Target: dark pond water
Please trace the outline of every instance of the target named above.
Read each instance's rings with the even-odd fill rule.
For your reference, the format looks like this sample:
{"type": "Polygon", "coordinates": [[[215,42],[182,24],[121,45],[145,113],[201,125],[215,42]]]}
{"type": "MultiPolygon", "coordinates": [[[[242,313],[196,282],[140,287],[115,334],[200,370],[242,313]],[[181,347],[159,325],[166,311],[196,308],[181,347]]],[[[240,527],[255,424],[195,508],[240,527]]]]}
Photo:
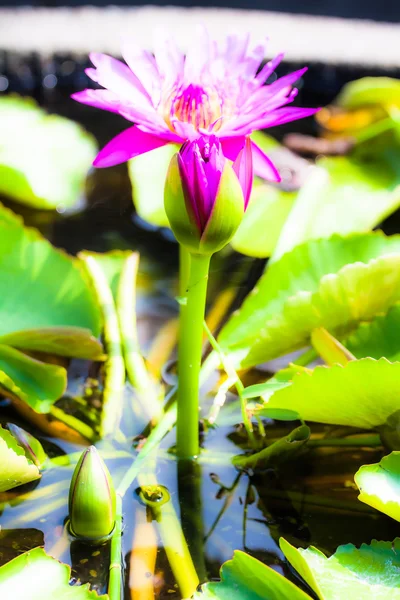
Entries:
{"type": "MultiPolygon", "coordinates": [[[[282,536],[296,545],[314,545],[330,554],[341,544],[351,542],[358,545],[373,539],[392,540],[400,531],[396,523],[358,501],[353,482],[354,474],[361,465],[379,461],[381,453],[373,449],[311,449],[281,469],[255,474],[240,474],[230,463],[231,456],[242,451],[244,439],[240,425],[241,418],[234,395],[229,397],[216,427],[203,435],[203,453],[199,464],[190,471],[178,464],[170,450],[174,444],[174,432],[169,433],[162,442],[157,462],[154,466],[158,483],[168,488],[173,506],[181,521],[184,533],[202,579],[217,578],[220,565],[232,556],[233,549],[242,549],[291,578],[295,578],[282,559],[277,540],[282,536]]],[[[176,304],[178,251],[167,232],[148,230],[133,214],[130,186],[125,166],[90,173],[88,181],[86,210],[80,214],[53,218],[8,204],[24,215],[27,223],[37,226],[55,245],[74,253],[84,248],[98,251],[132,248],[141,252],[138,303],[139,328],[142,345],[146,353],[159,328],[178,313],[176,304]]],[[[65,536],[64,524],[67,516],[67,492],[72,470],[71,465],[47,470],[40,481],[0,495],[0,564],[33,547],[44,544],[48,552],[71,565],[73,580],[90,583],[100,591],[106,590],[110,545],[90,548],[65,536]]],[[[146,546],[158,548],[154,582],[159,598],[180,598],[179,592],[166,555],[160,530],[156,524],[146,526],[146,509],[137,496],[137,480],[124,497],[123,551],[125,560],[125,598],[139,598],[129,588],[135,584],[135,561],[146,546]]],[[[263,268],[263,263],[228,252],[213,262],[211,273],[210,299],[228,286],[235,288],[237,304],[252,286],[263,268]]],[[[124,124],[115,117],[71,103],[63,90],[57,89],[41,98],[50,110],[76,118],[94,132],[102,145],[124,124]]],[[[116,484],[120,481],[135,455],[147,422],[138,408],[134,415],[128,409],[123,421],[128,442],[115,444],[120,456],[110,459],[111,450],[108,444],[99,444],[116,484]]],[[[83,394],[88,381],[98,378],[98,366],[73,360],[69,367],[69,384],[64,404],[83,394]]],[[[47,451],[54,456],[81,450],[82,446],[49,437],[25,424],[42,441],[47,451]]],[[[267,436],[272,439],[289,432],[293,424],[265,422],[267,436]]],[[[0,420],[24,423],[5,400],[0,420]]],[[[319,103],[318,82],[310,78],[310,90],[303,93],[319,103]]],[[[384,225],[387,231],[399,231],[397,214],[384,225]]],[[[130,406],[134,391],[127,385],[125,397],[126,407],[130,406]]],[[[205,416],[213,395],[207,394],[202,401],[205,416]]],[[[340,77],[332,71],[332,79],[340,77]]]]}

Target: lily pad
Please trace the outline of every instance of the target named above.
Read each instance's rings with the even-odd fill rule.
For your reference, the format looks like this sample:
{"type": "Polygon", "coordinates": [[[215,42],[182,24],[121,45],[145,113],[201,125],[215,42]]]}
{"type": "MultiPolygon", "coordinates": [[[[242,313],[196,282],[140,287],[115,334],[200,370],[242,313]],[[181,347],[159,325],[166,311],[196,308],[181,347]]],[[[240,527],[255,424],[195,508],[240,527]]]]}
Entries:
{"type": "Polygon", "coordinates": [[[0,310],[0,387],[3,391],[24,401],[37,412],[48,412],[53,404],[62,394],[66,386],[66,370],[58,365],[48,364],[21,351],[35,352],[80,358],[93,359],[102,359],[102,346],[96,338],[100,334],[101,316],[96,299],[79,261],[56,249],[35,230],[23,227],[21,219],[0,205],[0,258],[2,266],[0,273],[0,291],[2,300],[0,310]]]}
{"type": "Polygon", "coordinates": [[[330,157],[319,160],[298,194],[293,207],[281,231],[273,257],[275,261],[299,244],[312,239],[325,238],[337,233],[344,235],[371,230],[400,206],[400,151],[395,148],[386,148],[377,155],[368,156],[368,161],[358,153],[348,157],[330,157]]]}
{"type": "Polygon", "coordinates": [[[236,550],[232,559],[223,564],[220,573],[221,581],[203,584],[200,592],[194,593],[193,600],[230,600],[234,599],[247,600],[311,600],[310,596],[297,587],[291,582],[269,567],[242,551],[236,550]]]}
{"type": "Polygon", "coordinates": [[[354,479],[360,491],[359,500],[367,504],[388,515],[394,519],[400,522],[400,452],[394,452],[384,457],[378,464],[364,465],[357,472],[354,479]]]}
{"type": "Polygon", "coordinates": [[[384,424],[391,415],[398,411],[400,391],[400,363],[391,363],[384,358],[377,360],[370,358],[366,358],[352,361],[343,366],[335,365],[331,367],[319,366],[312,371],[302,370],[293,376],[292,384],[276,392],[268,398],[260,411],[262,415],[264,409],[283,409],[297,412],[303,420],[330,424],[350,426],[371,429],[384,424]]]}
{"type": "Polygon", "coordinates": [[[37,548],[25,553],[0,567],[0,598],[11,598],[29,600],[74,600],[104,600],[109,599],[107,595],[98,596],[96,592],[90,590],[89,584],[69,586],[71,571],[69,566],[61,563],[46,554],[42,548],[37,548]]]}
{"type": "Polygon", "coordinates": [[[0,273],[0,291],[2,300],[0,311],[0,343],[6,343],[20,348],[87,358],[93,358],[101,354],[101,345],[92,337],[100,334],[101,318],[99,309],[83,269],[79,261],[56,249],[35,230],[24,227],[17,217],[10,216],[10,211],[0,207],[0,255],[2,266],[0,273]],[[68,348],[68,353],[61,348],[64,342],[68,348]]]}
{"type": "Polygon", "coordinates": [[[29,356],[12,347],[0,344],[0,389],[7,395],[15,396],[24,401],[38,413],[48,413],[56,400],[61,397],[66,388],[67,382],[67,374],[65,369],[60,366],[46,363],[29,356]]]}
{"type": "Polygon", "coordinates": [[[396,538],[393,542],[384,542],[373,540],[370,545],[362,544],[359,549],[351,544],[340,546],[329,559],[321,552],[313,546],[307,549],[297,549],[281,537],[280,546],[287,559],[313,590],[320,600],[339,600],[353,598],[360,600],[395,600],[400,599],[400,539],[396,538]]]}
{"type": "Polygon", "coordinates": [[[245,255],[262,258],[270,256],[273,252],[285,222],[293,206],[296,196],[296,192],[287,192],[267,183],[255,182],[248,207],[244,216],[243,220],[231,242],[233,249],[245,255]]]}
{"type": "Polygon", "coordinates": [[[392,362],[400,360],[400,305],[396,304],[388,310],[387,314],[378,316],[370,322],[360,324],[358,328],[342,341],[343,343],[350,352],[358,358],[369,357],[378,359],[384,356],[392,362]]]}
{"type": "Polygon", "coordinates": [[[343,236],[335,235],[328,239],[314,240],[298,246],[274,263],[270,265],[242,306],[231,318],[222,330],[218,340],[225,351],[239,351],[242,355],[241,366],[250,367],[308,345],[312,330],[318,327],[324,327],[336,337],[354,329],[360,322],[372,320],[375,316],[386,311],[400,299],[400,236],[386,237],[380,232],[343,236]],[[380,285],[385,280],[385,286],[380,285]]]}
{"type": "MultiPolygon", "coordinates": [[[[0,426],[0,493],[18,486],[35,480],[41,477],[38,467],[30,460],[26,457],[24,449],[18,445],[16,440],[10,432],[0,426]]],[[[7,596],[0,596],[5,598],[7,596]]]]}
{"type": "Polygon", "coordinates": [[[368,106],[389,106],[391,105],[400,106],[400,80],[387,77],[365,77],[346,84],[338,96],[335,103],[346,109],[355,109],[368,106]]]}
{"type": "Polygon", "coordinates": [[[94,138],[78,124],[63,117],[48,114],[36,105],[32,99],[26,99],[16,96],[2,96],[0,100],[0,192],[16,201],[40,210],[54,210],[65,211],[77,205],[83,190],[87,173],[96,154],[97,146],[94,138]]]}

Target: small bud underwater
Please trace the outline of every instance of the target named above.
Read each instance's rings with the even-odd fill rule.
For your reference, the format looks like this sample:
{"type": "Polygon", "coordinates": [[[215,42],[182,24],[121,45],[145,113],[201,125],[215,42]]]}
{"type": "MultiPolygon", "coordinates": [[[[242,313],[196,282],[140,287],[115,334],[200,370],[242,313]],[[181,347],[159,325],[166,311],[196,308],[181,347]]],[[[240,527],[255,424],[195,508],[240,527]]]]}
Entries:
{"type": "Polygon", "coordinates": [[[104,462],[94,446],[90,446],[82,454],[75,468],[71,481],[69,493],[69,515],[70,521],[69,526],[71,534],[83,541],[91,543],[100,543],[109,537],[113,531],[115,523],[116,505],[116,496],[114,486],[109,472],[104,462]]]}

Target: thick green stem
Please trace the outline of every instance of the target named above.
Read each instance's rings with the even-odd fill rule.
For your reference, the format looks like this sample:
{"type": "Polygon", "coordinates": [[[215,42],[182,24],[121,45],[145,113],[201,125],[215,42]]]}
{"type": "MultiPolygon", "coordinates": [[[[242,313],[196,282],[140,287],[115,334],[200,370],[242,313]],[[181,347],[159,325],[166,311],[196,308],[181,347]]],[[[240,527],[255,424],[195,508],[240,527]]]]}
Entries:
{"type": "Polygon", "coordinates": [[[115,527],[111,542],[108,591],[109,600],[121,600],[122,564],[122,500],[121,496],[117,494],[116,499],[116,516],[115,527]]]}
{"type": "Polygon", "coordinates": [[[88,253],[81,253],[79,256],[85,265],[90,276],[103,314],[104,324],[104,336],[107,353],[107,359],[105,365],[105,380],[103,396],[103,406],[100,427],[100,437],[114,436],[119,427],[122,414],[122,398],[125,381],[125,366],[122,354],[121,339],[117,314],[113,296],[104,273],[95,258],[88,253]]]}
{"type": "Polygon", "coordinates": [[[190,272],[187,289],[185,295],[187,301],[182,301],[180,308],[180,332],[178,354],[178,374],[179,378],[178,397],[177,433],[177,453],[180,458],[190,458],[198,455],[199,451],[199,378],[202,350],[203,322],[204,318],[210,256],[192,254],[190,258],[190,272]]]}
{"type": "Polygon", "coordinates": [[[206,582],[207,574],[204,552],[204,527],[202,497],[202,474],[201,465],[194,461],[188,461],[178,461],[177,467],[178,471],[178,488],[181,522],[183,533],[185,537],[194,566],[201,583],[206,582]]]}
{"type": "Polygon", "coordinates": [[[141,486],[141,499],[148,507],[148,509],[157,523],[163,546],[165,551],[172,571],[180,589],[181,597],[185,599],[191,598],[195,592],[199,582],[199,578],[196,572],[180,522],[174,508],[167,488],[158,485],[154,476],[149,472],[138,478],[141,486]]]}
{"type": "Polygon", "coordinates": [[[181,297],[185,296],[190,274],[190,254],[181,244],[179,247],[179,293],[181,297]]]}
{"type": "Polygon", "coordinates": [[[156,388],[156,383],[152,379],[147,370],[145,362],[141,354],[138,339],[136,317],[136,283],[139,260],[139,253],[132,253],[125,261],[122,270],[118,287],[117,298],[117,312],[124,356],[126,368],[129,380],[133,386],[144,399],[143,406],[147,409],[150,420],[154,421],[158,421],[162,413],[162,403],[156,388]]]}

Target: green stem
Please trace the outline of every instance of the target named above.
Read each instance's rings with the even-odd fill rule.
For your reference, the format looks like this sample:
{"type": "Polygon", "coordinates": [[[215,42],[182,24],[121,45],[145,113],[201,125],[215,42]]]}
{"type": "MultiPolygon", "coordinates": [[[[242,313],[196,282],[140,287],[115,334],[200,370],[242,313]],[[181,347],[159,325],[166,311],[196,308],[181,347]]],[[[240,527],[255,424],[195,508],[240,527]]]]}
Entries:
{"type": "Polygon", "coordinates": [[[193,596],[199,583],[199,579],[195,569],[181,525],[172,503],[167,489],[157,484],[156,480],[147,474],[140,482],[142,490],[141,497],[142,501],[148,506],[148,509],[157,523],[162,543],[168,559],[171,569],[178,584],[182,598],[187,599],[193,596]],[[143,484],[146,479],[151,482],[148,484],[143,484]],[[158,499],[152,500],[153,493],[158,499]]]}
{"type": "Polygon", "coordinates": [[[122,415],[122,398],[125,382],[125,366],[122,354],[121,340],[117,313],[112,293],[104,273],[94,257],[87,253],[81,253],[79,256],[85,265],[90,276],[102,311],[104,322],[104,336],[107,353],[107,359],[105,365],[105,381],[103,395],[103,404],[100,427],[100,437],[114,436],[119,427],[122,415]]]}
{"type": "Polygon", "coordinates": [[[205,311],[206,297],[210,256],[191,254],[190,259],[190,272],[186,295],[186,302],[182,302],[180,309],[180,330],[178,354],[178,378],[179,376],[177,427],[177,453],[180,458],[191,458],[198,455],[199,451],[199,376],[201,363],[202,347],[203,323],[205,311]]]}
{"type": "Polygon", "coordinates": [[[141,354],[138,340],[136,316],[136,283],[139,260],[139,253],[133,253],[128,256],[124,263],[120,277],[117,294],[117,312],[124,356],[126,368],[129,380],[133,386],[145,400],[142,404],[146,409],[151,420],[158,421],[162,413],[162,403],[157,392],[155,383],[150,376],[147,370],[145,362],[141,354]]]}
{"type": "Polygon", "coordinates": [[[242,382],[233,366],[212,334],[206,322],[204,321],[203,326],[205,330],[211,346],[217,353],[224,369],[228,376],[228,380],[232,381],[236,388],[239,397],[243,422],[245,426],[250,442],[253,447],[256,447],[256,442],[251,421],[247,409],[247,401],[243,393],[245,389],[242,382]]]}
{"type": "Polygon", "coordinates": [[[66,413],[61,409],[53,405],[50,410],[50,414],[59,421],[61,421],[72,429],[76,431],[83,437],[87,439],[88,441],[93,442],[97,439],[94,430],[90,426],[73,416],[66,413]]]}
{"type": "Polygon", "coordinates": [[[117,494],[116,499],[116,516],[115,527],[111,542],[108,591],[109,600],[121,600],[122,564],[122,500],[121,496],[117,494]]]}
{"type": "Polygon", "coordinates": [[[202,473],[201,466],[197,461],[184,461],[177,462],[178,476],[178,490],[180,510],[180,516],[181,524],[193,562],[196,571],[201,583],[205,582],[207,577],[207,573],[204,554],[204,527],[202,497],[202,473]]]}
{"type": "Polygon", "coordinates": [[[172,428],[176,420],[177,407],[175,402],[164,415],[160,422],[151,432],[138,455],[134,460],[132,464],[122,479],[117,488],[117,494],[123,497],[143,467],[144,462],[148,459],[153,452],[157,450],[159,444],[168,431],[172,428]]]}
{"type": "Polygon", "coordinates": [[[179,245],[179,293],[181,297],[185,296],[190,274],[190,253],[181,245],[179,245]]]}

